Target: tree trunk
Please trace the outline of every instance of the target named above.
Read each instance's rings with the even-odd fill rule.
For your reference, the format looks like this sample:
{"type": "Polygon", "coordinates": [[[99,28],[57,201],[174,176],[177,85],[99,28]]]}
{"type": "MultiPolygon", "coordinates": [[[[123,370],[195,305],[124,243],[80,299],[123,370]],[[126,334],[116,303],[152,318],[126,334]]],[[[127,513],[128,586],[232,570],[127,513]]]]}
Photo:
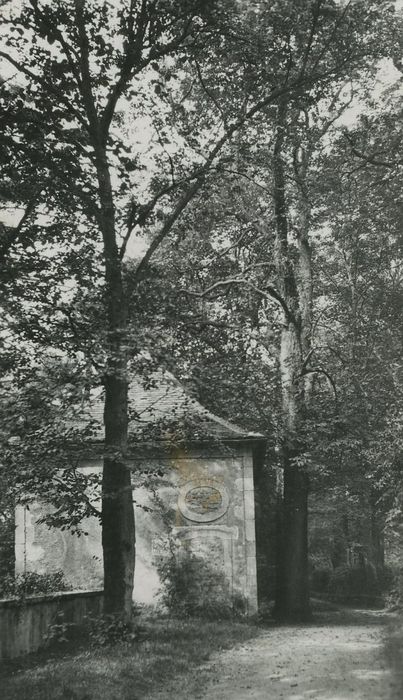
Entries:
{"type": "Polygon", "coordinates": [[[370,531],[371,553],[371,559],[379,575],[384,570],[385,564],[384,539],[383,528],[381,524],[382,520],[377,508],[377,495],[375,491],[372,491],[370,495],[370,531]]]}
{"type": "Polygon", "coordinates": [[[105,434],[102,491],[102,539],[104,566],[104,612],[120,614],[125,621],[130,621],[132,608],[132,595],[135,559],[135,528],[130,469],[126,465],[128,436],[127,324],[127,305],[123,288],[122,267],[117,241],[114,199],[107,153],[108,134],[103,128],[94,93],[90,64],[90,43],[86,29],[85,0],[75,0],[75,18],[78,35],[80,80],[79,87],[88,123],[88,131],[92,146],[97,179],[99,204],[97,218],[102,237],[105,269],[105,319],[107,360],[104,381],[105,394],[104,415],[105,434]]]}
{"type": "Polygon", "coordinates": [[[108,163],[104,149],[98,148],[96,152],[96,161],[101,209],[100,223],[103,235],[106,285],[106,314],[108,358],[104,381],[105,393],[104,418],[105,432],[105,447],[102,488],[102,538],[104,569],[104,613],[118,613],[127,621],[131,619],[133,585],[135,561],[135,526],[132,494],[131,473],[126,463],[128,439],[128,388],[127,365],[127,305],[123,288],[122,269],[116,238],[114,205],[108,163]]]}
{"type": "Polygon", "coordinates": [[[283,435],[281,453],[283,472],[283,494],[281,522],[282,540],[279,547],[277,597],[275,607],[275,616],[281,619],[299,621],[310,619],[308,566],[308,478],[303,464],[299,460],[304,448],[300,435],[303,394],[299,375],[301,368],[299,342],[292,324],[282,330],[280,362],[283,418],[283,435]]]}
{"type": "MultiPolygon", "coordinates": [[[[283,153],[286,125],[287,104],[283,101],[279,106],[277,129],[273,157],[274,197],[276,228],[276,258],[277,284],[286,308],[281,338],[280,363],[282,411],[282,443],[281,448],[284,483],[281,521],[282,541],[279,550],[277,596],[274,613],[278,618],[290,620],[305,620],[310,618],[308,571],[308,478],[301,457],[305,446],[301,434],[305,413],[303,375],[302,340],[304,333],[298,288],[288,243],[288,224],[283,153]]],[[[307,280],[303,290],[307,289],[307,280]]]]}

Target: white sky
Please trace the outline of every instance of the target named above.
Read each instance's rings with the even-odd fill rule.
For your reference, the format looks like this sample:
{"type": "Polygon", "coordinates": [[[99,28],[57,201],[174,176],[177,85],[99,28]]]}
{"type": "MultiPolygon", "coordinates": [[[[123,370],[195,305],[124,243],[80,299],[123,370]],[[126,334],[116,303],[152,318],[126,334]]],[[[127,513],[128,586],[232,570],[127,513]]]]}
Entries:
{"type": "MultiPolygon", "coordinates": [[[[151,168],[153,164],[151,159],[147,159],[147,148],[150,141],[151,133],[150,121],[142,116],[132,122],[128,132],[128,136],[136,151],[140,152],[144,163],[151,168]]],[[[380,62],[378,74],[373,86],[372,99],[379,102],[380,108],[383,102],[383,93],[400,79],[400,74],[391,61],[386,59],[380,62]]],[[[337,122],[338,126],[353,126],[359,115],[368,109],[359,98],[355,98],[351,105],[337,122]]],[[[145,252],[149,243],[142,237],[133,235],[127,249],[127,256],[137,257],[145,252]]],[[[4,208],[0,206],[0,221],[7,225],[13,226],[17,224],[22,214],[19,210],[4,208]]],[[[6,61],[0,59],[0,75],[4,78],[17,79],[16,70],[6,61]]],[[[149,178],[144,173],[135,184],[137,198],[142,190],[146,191],[149,178]]],[[[177,149],[183,148],[184,144],[177,139],[166,148],[172,153],[177,149]]],[[[10,7],[17,12],[22,0],[12,0],[10,7]]],[[[403,0],[396,0],[395,4],[397,9],[403,9],[403,0]]],[[[38,222],[45,223],[43,216],[39,215],[38,222]]],[[[0,29],[0,40],[5,29],[0,29]]],[[[403,88],[401,90],[403,98],[403,88]]]]}

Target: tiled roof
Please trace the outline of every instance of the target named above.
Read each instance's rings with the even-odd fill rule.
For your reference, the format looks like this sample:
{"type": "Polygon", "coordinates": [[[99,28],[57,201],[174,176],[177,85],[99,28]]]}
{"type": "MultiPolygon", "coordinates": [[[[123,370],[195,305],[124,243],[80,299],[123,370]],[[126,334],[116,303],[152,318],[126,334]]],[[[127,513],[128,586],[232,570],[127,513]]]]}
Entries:
{"type": "MultiPolygon", "coordinates": [[[[211,413],[188,394],[176,378],[168,372],[159,370],[152,374],[146,386],[136,377],[131,378],[129,390],[129,436],[137,440],[166,440],[175,441],[175,439],[200,440],[210,439],[227,440],[264,439],[262,434],[249,431],[211,413]]],[[[99,390],[94,393],[91,403],[85,409],[79,421],[82,428],[89,420],[96,423],[93,435],[94,440],[102,438],[103,432],[103,392],[99,390]]]]}

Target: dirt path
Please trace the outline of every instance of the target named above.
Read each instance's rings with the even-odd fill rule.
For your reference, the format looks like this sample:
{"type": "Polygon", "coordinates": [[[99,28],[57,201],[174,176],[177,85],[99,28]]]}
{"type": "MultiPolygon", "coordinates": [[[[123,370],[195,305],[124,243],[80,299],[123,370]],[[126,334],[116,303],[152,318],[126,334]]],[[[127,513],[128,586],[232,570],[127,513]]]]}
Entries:
{"type": "Polygon", "coordinates": [[[345,613],[334,613],[322,622],[308,626],[292,626],[275,627],[262,631],[258,638],[239,647],[217,654],[203,667],[204,687],[200,687],[193,697],[215,700],[244,700],[249,699],[282,700],[389,700],[393,693],[393,678],[383,658],[382,633],[384,620],[380,613],[348,612],[348,620],[345,613]]]}

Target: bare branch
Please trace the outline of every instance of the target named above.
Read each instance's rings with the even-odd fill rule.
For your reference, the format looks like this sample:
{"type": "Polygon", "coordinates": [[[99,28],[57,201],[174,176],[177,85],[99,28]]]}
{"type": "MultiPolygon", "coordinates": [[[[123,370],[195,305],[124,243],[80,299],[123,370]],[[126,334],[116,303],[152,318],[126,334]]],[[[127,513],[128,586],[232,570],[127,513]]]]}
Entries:
{"type": "Polygon", "coordinates": [[[188,290],[183,290],[186,294],[200,298],[204,298],[219,289],[231,287],[233,285],[239,284],[247,287],[262,297],[269,300],[274,299],[282,308],[287,319],[295,324],[296,321],[289,309],[284,299],[274,287],[270,285],[266,285],[262,290],[248,280],[237,277],[232,277],[224,280],[220,280],[201,292],[199,292],[188,290]]]}
{"type": "Polygon", "coordinates": [[[335,382],[329,372],[321,367],[316,367],[314,368],[305,368],[300,375],[301,377],[310,374],[323,374],[327,378],[328,382],[332,389],[334,394],[335,402],[337,408],[338,402],[338,395],[337,388],[335,382]]]}

